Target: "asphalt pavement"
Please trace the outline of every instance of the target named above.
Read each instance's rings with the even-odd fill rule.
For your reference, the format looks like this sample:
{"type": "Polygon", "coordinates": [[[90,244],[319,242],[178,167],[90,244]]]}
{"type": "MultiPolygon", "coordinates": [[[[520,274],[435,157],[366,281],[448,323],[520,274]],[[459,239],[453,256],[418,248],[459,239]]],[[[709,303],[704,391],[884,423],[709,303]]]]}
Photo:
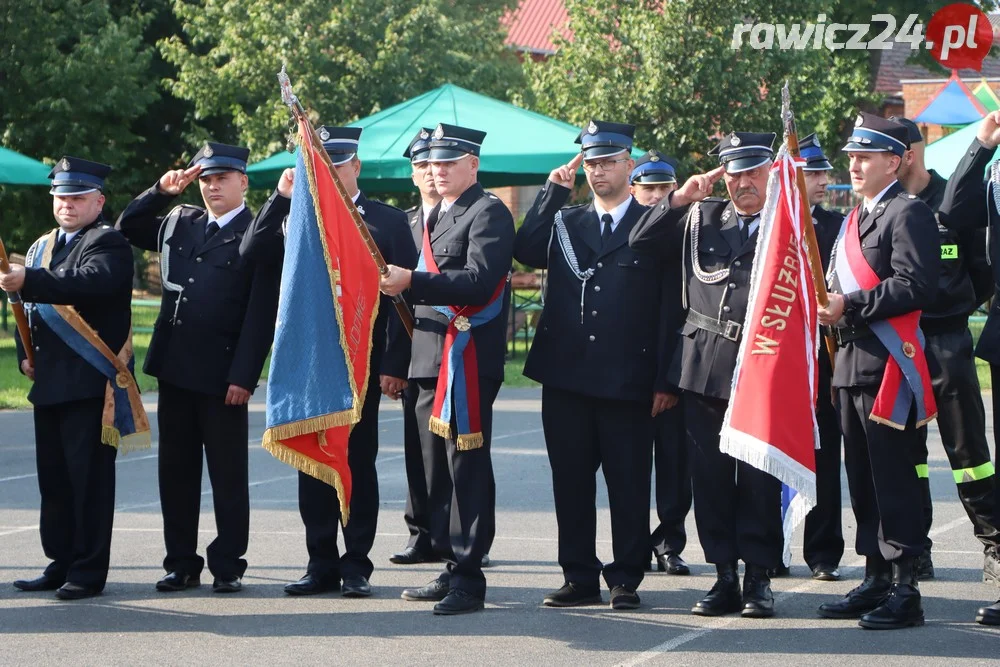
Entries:
{"type": "MultiPolygon", "coordinates": [[[[19,593],[8,582],[38,575],[46,565],[37,530],[39,504],[30,411],[0,411],[0,664],[248,664],[441,665],[445,664],[550,665],[712,665],[724,663],[838,665],[995,664],[1000,656],[1000,630],[974,624],[975,609],[1000,597],[1000,590],[981,582],[982,552],[958,498],[936,429],[932,426],[930,470],[935,507],[934,558],[938,578],[921,584],[927,625],[895,632],[864,631],[853,621],[821,620],[814,610],[824,601],[841,596],[860,581],[862,560],[853,553],[854,522],[844,481],[844,526],[848,544],[840,582],[814,582],[801,558],[801,529],[794,539],[792,577],[774,580],[777,616],[756,621],[733,616],[705,620],[688,612],[714,581],[714,568],[705,564],[691,513],[687,522],[690,543],[684,555],[694,571],[688,578],[650,572],[639,590],[643,606],[635,612],[615,612],[606,605],[565,610],[541,607],[543,595],[563,584],[556,560],[557,533],[549,468],[541,431],[539,389],[503,389],[495,407],[493,457],[497,483],[497,537],[491,553],[486,610],[461,617],[433,617],[430,604],[400,600],[401,589],[424,584],[437,576],[439,564],[391,565],[387,558],[405,545],[407,534],[402,518],[406,489],[402,445],[402,418],[398,404],[382,401],[379,465],[381,501],[378,534],[373,551],[375,596],[368,599],[347,599],[334,594],[292,599],[281,588],[305,572],[304,533],[297,509],[296,473],[259,446],[265,417],[260,396],[251,404],[251,533],[244,592],[226,596],[211,593],[210,580],[185,593],[158,594],[152,586],[162,574],[163,543],[154,449],[118,457],[117,506],[110,578],[104,595],[86,601],[60,602],[50,593],[19,593]]],[[[211,489],[205,472],[200,535],[201,552],[214,536],[211,489]]],[[[610,561],[611,547],[606,494],[599,490],[598,553],[610,561]]],[[[155,395],[144,397],[155,424],[155,395]]]]}

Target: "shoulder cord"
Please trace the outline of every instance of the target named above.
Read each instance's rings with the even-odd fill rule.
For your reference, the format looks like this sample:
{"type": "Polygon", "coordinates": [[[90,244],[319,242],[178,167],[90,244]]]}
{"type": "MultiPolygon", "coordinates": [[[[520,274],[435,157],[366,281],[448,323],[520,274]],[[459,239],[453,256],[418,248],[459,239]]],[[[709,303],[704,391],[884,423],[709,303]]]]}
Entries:
{"type": "Polygon", "coordinates": [[[580,308],[580,323],[583,324],[585,304],[584,305],[586,283],[596,273],[592,267],[582,271],[580,270],[578,260],[574,250],[560,210],[556,212],[553,231],[557,238],[564,258],[576,278],[581,281],[580,308]]]}
{"type": "Polygon", "coordinates": [[[171,324],[176,320],[184,286],[169,281],[170,247],[167,242],[172,236],[174,232],[183,207],[177,206],[169,213],[160,229],[160,237],[157,244],[160,249],[160,268],[161,286],[165,290],[177,293],[174,310],[171,320],[171,324]]]}
{"type": "MultiPolygon", "coordinates": [[[[990,186],[992,186],[992,202],[997,213],[1000,214],[1000,163],[995,161],[991,164],[990,173],[990,181],[987,187],[987,198],[988,200],[987,209],[989,209],[990,190],[990,186]]],[[[989,210],[987,212],[986,239],[986,256],[987,264],[992,266],[992,259],[990,250],[991,244],[991,226],[989,220],[989,210]]]]}

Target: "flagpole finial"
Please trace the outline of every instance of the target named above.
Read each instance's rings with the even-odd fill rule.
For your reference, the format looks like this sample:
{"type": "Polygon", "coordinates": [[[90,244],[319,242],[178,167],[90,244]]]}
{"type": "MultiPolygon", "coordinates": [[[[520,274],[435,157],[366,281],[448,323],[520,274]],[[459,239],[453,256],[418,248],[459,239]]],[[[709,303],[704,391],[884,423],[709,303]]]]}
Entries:
{"type": "Polygon", "coordinates": [[[298,98],[294,93],[291,86],[290,80],[287,74],[285,64],[283,61],[281,69],[277,76],[281,90],[282,101],[288,106],[293,108],[298,105],[298,98]]]}
{"type": "Polygon", "coordinates": [[[786,80],[782,89],[782,99],[781,116],[784,129],[784,134],[786,141],[793,123],[793,116],[790,103],[790,93],[788,81],[786,80]]]}

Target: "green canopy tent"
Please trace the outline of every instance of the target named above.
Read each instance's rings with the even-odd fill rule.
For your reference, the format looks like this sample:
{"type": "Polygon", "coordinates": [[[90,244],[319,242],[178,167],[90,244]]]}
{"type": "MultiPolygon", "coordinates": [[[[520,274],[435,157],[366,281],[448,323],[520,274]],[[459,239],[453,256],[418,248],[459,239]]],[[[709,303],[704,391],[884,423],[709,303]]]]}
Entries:
{"type": "MultiPolygon", "coordinates": [[[[410,142],[422,127],[433,128],[440,122],[479,129],[488,133],[482,146],[479,180],[486,187],[525,185],[542,185],[552,169],[567,163],[580,150],[574,142],[580,132],[580,128],[450,84],[445,85],[350,124],[365,129],[361,136],[359,157],[363,164],[359,184],[362,190],[373,192],[408,192],[414,189],[409,160],[402,155],[410,142]]],[[[296,155],[283,151],[252,165],[247,170],[252,187],[273,188],[285,168],[294,167],[296,155]]],[[[633,156],[641,156],[642,152],[634,149],[633,156]]],[[[584,174],[580,169],[577,180],[582,180],[584,174]]]]}
{"type": "Polygon", "coordinates": [[[48,176],[51,168],[40,162],[11,150],[0,147],[0,184],[11,185],[51,185],[48,176]]]}
{"type": "MultiPolygon", "coordinates": [[[[949,178],[977,135],[978,130],[982,120],[971,124],[928,145],[925,150],[925,163],[928,169],[933,169],[945,178],[949,178]]],[[[1000,151],[996,152],[991,162],[1000,157],[1000,151]]]]}

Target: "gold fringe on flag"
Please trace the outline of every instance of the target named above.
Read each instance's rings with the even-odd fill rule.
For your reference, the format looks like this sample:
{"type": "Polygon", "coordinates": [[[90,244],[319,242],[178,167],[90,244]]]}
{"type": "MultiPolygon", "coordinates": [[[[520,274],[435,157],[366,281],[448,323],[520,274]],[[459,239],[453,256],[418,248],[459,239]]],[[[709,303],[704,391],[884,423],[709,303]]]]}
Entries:
{"type": "MultiPolygon", "coordinates": [[[[340,473],[331,467],[320,463],[297,451],[288,447],[278,440],[274,439],[270,429],[265,435],[264,448],[280,461],[306,474],[332,486],[336,489],[340,508],[342,526],[346,526],[349,519],[349,506],[344,502],[345,492],[340,473]],[[268,435],[272,436],[269,440],[268,435]]],[[[322,437],[322,431],[316,437],[322,437]]]]}
{"type": "Polygon", "coordinates": [[[272,426],[265,431],[263,438],[264,447],[271,443],[277,443],[284,439],[324,432],[328,429],[356,424],[360,417],[359,412],[353,408],[351,409],[310,418],[298,421],[272,426]]]}

